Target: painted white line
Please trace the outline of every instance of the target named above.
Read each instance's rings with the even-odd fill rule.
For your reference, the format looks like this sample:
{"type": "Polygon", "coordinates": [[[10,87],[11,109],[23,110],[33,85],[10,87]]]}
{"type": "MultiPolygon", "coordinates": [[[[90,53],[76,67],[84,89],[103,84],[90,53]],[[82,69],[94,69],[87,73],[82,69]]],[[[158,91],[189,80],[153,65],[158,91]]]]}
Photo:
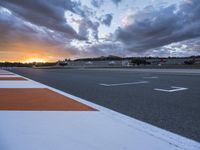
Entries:
{"type": "Polygon", "coordinates": [[[80,150],[84,149],[91,150],[95,149],[98,150],[108,150],[113,149],[118,150],[125,149],[130,150],[134,149],[141,150],[145,149],[162,150],[200,150],[200,143],[164,130],[146,123],[111,110],[88,101],[53,88],[24,77],[29,81],[45,87],[56,92],[99,110],[95,112],[42,112],[6,111],[0,111],[0,118],[5,118],[0,127],[0,131],[2,135],[0,139],[4,140],[2,147],[11,149],[20,150],[28,149],[30,150],[39,149],[47,150],[52,148],[52,146],[57,149],[73,149],[80,150]]]}
{"type": "Polygon", "coordinates": [[[156,79],[160,77],[154,76],[150,77],[144,77],[142,78],[149,79],[156,79]]]}
{"type": "Polygon", "coordinates": [[[100,85],[109,87],[114,86],[120,86],[127,85],[131,85],[144,84],[149,83],[149,81],[137,81],[139,82],[134,82],[124,83],[110,84],[106,84],[102,83],[98,85],[100,85]]]}
{"type": "Polygon", "coordinates": [[[2,75],[1,73],[0,78],[7,77],[21,77],[17,75],[4,75],[6,74],[2,75]]]}
{"type": "Polygon", "coordinates": [[[171,86],[172,89],[171,90],[163,89],[156,88],[153,90],[165,92],[170,92],[168,93],[173,92],[181,91],[189,89],[187,88],[181,87],[171,86]]]}
{"type": "Polygon", "coordinates": [[[23,81],[19,81],[16,80],[12,81],[0,81],[0,88],[45,88],[45,86],[43,86],[40,84],[33,82],[29,81],[31,80],[23,81]]]}
{"type": "Polygon", "coordinates": [[[0,74],[9,74],[7,73],[12,74],[14,73],[4,70],[0,70],[0,74]]]}

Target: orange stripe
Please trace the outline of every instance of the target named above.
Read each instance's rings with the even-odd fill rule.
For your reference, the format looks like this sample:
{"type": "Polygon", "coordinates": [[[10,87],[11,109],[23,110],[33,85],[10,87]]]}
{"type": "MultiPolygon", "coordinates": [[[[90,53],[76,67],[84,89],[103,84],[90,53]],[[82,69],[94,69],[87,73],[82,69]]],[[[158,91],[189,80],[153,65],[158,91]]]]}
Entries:
{"type": "Polygon", "coordinates": [[[24,88],[20,89],[14,88],[1,88],[0,91],[0,110],[30,110],[57,111],[95,111],[96,109],[81,103],[70,98],[64,96],[51,90],[44,88],[24,88]]]}
{"type": "Polygon", "coordinates": [[[21,77],[1,77],[0,75],[0,80],[27,80],[21,77]]]}

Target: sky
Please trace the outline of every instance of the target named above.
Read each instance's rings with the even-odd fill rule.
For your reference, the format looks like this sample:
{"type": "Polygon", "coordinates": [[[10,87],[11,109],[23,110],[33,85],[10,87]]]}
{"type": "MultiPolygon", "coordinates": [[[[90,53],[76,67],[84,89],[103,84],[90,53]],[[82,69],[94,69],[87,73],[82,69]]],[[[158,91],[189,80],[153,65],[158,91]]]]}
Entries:
{"type": "Polygon", "coordinates": [[[200,55],[200,4],[199,0],[81,0],[0,0],[0,62],[6,61],[19,62],[46,61],[53,61],[62,60],[66,58],[77,59],[75,58],[95,57],[113,55],[124,57],[139,56],[155,56],[166,57],[171,56],[180,57],[185,56],[200,55]]]}

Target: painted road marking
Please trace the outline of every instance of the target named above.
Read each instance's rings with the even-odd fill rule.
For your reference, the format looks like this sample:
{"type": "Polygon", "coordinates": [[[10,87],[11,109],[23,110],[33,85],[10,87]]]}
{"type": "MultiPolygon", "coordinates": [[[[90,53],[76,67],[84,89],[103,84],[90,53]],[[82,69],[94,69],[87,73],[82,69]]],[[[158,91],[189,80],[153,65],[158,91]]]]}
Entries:
{"type": "Polygon", "coordinates": [[[15,75],[15,74],[10,72],[4,71],[0,71],[0,75],[15,75]]]}
{"type": "Polygon", "coordinates": [[[32,82],[28,80],[19,80],[21,81],[15,80],[9,80],[11,81],[5,80],[7,81],[3,80],[3,82],[1,79],[0,84],[0,88],[46,88],[46,86],[40,84],[35,82],[32,82]]]}
{"type": "Polygon", "coordinates": [[[17,89],[19,88],[9,88],[3,89],[5,88],[0,88],[0,110],[28,110],[57,111],[94,111],[95,109],[72,99],[57,93],[53,91],[46,88],[30,88],[28,89],[24,88],[17,89]]]}
{"type": "Polygon", "coordinates": [[[17,81],[22,80],[27,80],[25,78],[19,77],[1,77],[0,75],[0,80],[6,81],[10,80],[14,81],[13,80],[17,81]]]}
{"type": "Polygon", "coordinates": [[[153,77],[144,77],[142,78],[149,79],[158,79],[160,77],[155,76],[151,76],[153,77]]]}
{"type": "Polygon", "coordinates": [[[16,74],[6,73],[0,73],[0,77],[2,75],[14,75],[16,74]]]}
{"type": "Polygon", "coordinates": [[[16,86],[15,82],[26,82],[30,84],[34,84],[39,85],[60,94],[96,109],[100,111],[33,111],[0,111],[0,118],[2,118],[0,126],[1,140],[5,142],[0,144],[0,149],[19,150],[23,150],[27,149],[32,150],[37,149],[48,150],[53,148],[56,149],[73,149],[80,150],[84,149],[91,150],[111,150],[109,149],[119,150],[124,149],[131,150],[135,149],[140,150],[148,149],[159,150],[200,150],[200,143],[192,140],[167,131],[130,117],[124,115],[93,103],[75,96],[26,78],[28,81],[1,81],[0,85],[4,82],[8,83],[13,82],[14,86],[16,86]]]}
{"type": "Polygon", "coordinates": [[[12,74],[14,75],[7,75],[9,74],[5,75],[0,74],[0,78],[5,77],[19,77],[19,76],[12,74]]]}
{"type": "Polygon", "coordinates": [[[171,90],[163,89],[156,88],[153,90],[165,92],[170,92],[168,93],[172,92],[176,92],[179,91],[188,90],[188,88],[181,87],[171,86],[172,89],[171,90]]]}
{"type": "Polygon", "coordinates": [[[149,81],[139,81],[137,82],[122,83],[112,84],[108,84],[102,83],[98,85],[100,85],[109,87],[116,86],[130,85],[144,84],[149,83],[149,81]]]}

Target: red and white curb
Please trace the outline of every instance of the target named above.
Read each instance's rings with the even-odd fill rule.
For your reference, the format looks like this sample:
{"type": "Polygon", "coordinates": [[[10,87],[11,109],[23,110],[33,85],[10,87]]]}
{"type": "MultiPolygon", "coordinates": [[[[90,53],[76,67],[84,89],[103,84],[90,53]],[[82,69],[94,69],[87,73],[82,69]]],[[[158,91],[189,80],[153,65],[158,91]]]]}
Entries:
{"type": "Polygon", "coordinates": [[[23,77],[4,70],[0,70],[0,78],[5,78],[0,81],[0,117],[1,121],[0,126],[0,150],[56,150],[54,149],[63,150],[69,149],[72,150],[120,150],[124,149],[129,150],[144,150],[148,149],[155,150],[200,150],[200,143],[183,137],[148,124],[95,104],[72,95],[23,77]],[[26,80],[19,80],[11,79],[13,76],[22,78],[26,80]],[[29,91],[33,89],[33,93],[29,91]]]}

